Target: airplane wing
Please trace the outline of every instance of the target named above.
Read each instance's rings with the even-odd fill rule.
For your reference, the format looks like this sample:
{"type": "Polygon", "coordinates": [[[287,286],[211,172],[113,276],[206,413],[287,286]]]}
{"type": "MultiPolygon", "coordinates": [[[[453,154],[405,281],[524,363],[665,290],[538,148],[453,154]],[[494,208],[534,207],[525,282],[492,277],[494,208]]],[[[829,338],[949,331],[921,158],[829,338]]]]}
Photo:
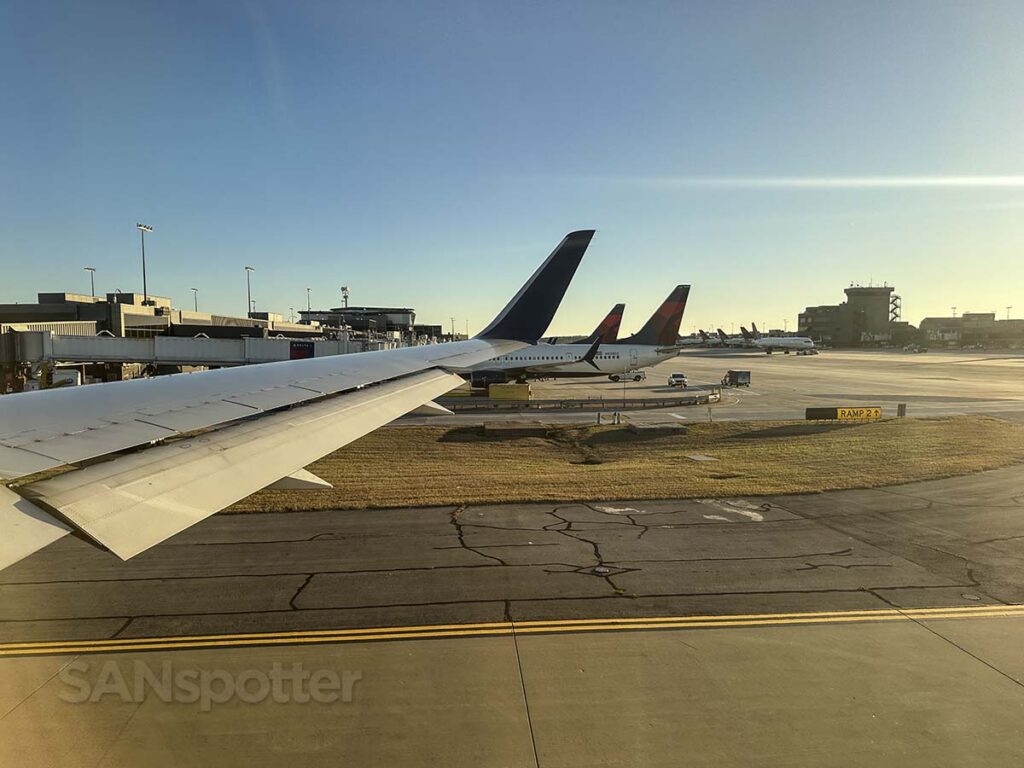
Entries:
{"type": "Polygon", "coordinates": [[[474,339],[451,343],[282,362],[11,395],[0,396],[0,528],[0,569],[70,533],[81,535],[127,559],[258,490],[297,474],[302,483],[302,467],[458,386],[463,380],[453,372],[534,343],[550,322],[593,236],[592,230],[569,233],[492,323],[474,339]]]}

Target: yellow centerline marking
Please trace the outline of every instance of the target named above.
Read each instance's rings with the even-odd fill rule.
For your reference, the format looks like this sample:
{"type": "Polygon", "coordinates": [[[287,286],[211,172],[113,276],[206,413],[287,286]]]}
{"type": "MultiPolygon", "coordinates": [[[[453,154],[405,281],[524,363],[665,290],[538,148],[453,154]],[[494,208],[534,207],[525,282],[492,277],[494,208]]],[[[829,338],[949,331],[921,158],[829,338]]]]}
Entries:
{"type": "Polygon", "coordinates": [[[256,633],[112,639],[48,641],[0,644],[0,657],[156,650],[359,642],[388,640],[502,636],[516,634],[542,634],[660,629],[691,629],[737,627],[783,626],[934,619],[1024,617],[1024,605],[984,605],[938,608],[835,611],[791,613],[553,620],[405,626],[398,627],[296,631],[256,633]]]}
{"type": "MultiPolygon", "coordinates": [[[[554,627],[599,624],[647,623],[694,621],[777,620],[791,618],[809,619],[866,615],[877,617],[892,616],[902,617],[935,614],[988,612],[992,610],[1024,612],[1024,605],[983,605],[940,608],[906,609],[874,609],[810,612],[751,614],[695,615],[691,616],[544,620],[514,622],[515,627],[554,627]]],[[[343,629],[283,631],[279,632],[174,636],[110,639],[46,641],[26,643],[0,644],[0,650],[10,648],[79,645],[101,645],[131,643],[158,643],[178,641],[193,641],[235,639],[377,634],[451,630],[467,630],[512,627],[511,622],[492,622],[488,623],[474,623],[343,629]]]]}

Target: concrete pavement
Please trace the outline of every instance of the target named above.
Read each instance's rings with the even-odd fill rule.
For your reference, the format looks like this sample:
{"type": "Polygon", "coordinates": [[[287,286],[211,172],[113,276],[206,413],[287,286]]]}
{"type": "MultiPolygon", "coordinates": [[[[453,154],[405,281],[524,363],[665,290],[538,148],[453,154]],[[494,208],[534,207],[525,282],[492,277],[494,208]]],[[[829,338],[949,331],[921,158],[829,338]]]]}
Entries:
{"type": "Polygon", "coordinates": [[[126,564],[75,539],[64,540],[0,574],[0,765],[272,765],[299,760],[308,765],[879,765],[1016,765],[1024,753],[1024,614],[1008,604],[1024,602],[1024,465],[982,474],[890,488],[788,497],[216,516],[126,564]],[[359,674],[350,702],[226,701],[204,712],[193,701],[105,696],[93,704],[63,702],[71,663],[88,664],[84,677],[94,687],[114,664],[128,679],[142,667],[157,675],[163,666],[237,676],[271,670],[275,664],[359,674]]]}
{"type": "MultiPolygon", "coordinates": [[[[677,421],[726,420],[775,420],[802,419],[806,407],[838,405],[881,405],[886,416],[895,416],[898,403],[907,403],[910,416],[931,416],[983,414],[1024,421],[1024,355],[994,354],[979,352],[934,352],[915,354],[893,351],[847,351],[827,350],[816,356],[768,355],[759,352],[691,349],[647,371],[647,381],[615,384],[602,378],[560,379],[532,383],[536,399],[606,399],[609,411],[616,409],[615,398],[663,397],[679,392],[667,386],[667,375],[678,370],[687,374],[692,390],[719,384],[727,369],[743,369],[752,371],[751,388],[725,388],[721,404],[652,411],[632,411],[627,418],[638,423],[673,423],[677,421]]],[[[469,413],[455,417],[433,417],[411,420],[420,423],[452,423],[535,420],[550,423],[594,423],[594,413],[546,411],[535,413],[469,413]]]]}

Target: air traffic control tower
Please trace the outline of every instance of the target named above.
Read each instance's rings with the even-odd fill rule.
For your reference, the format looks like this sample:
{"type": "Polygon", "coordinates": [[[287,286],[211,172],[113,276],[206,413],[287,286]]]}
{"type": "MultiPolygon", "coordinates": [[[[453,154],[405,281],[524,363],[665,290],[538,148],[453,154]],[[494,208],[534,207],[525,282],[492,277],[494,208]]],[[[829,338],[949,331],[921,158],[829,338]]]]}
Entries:
{"type": "Polygon", "coordinates": [[[798,326],[800,333],[827,344],[845,347],[891,341],[901,325],[900,320],[901,297],[893,295],[894,288],[890,286],[851,286],[845,289],[847,300],[840,304],[808,307],[799,315],[798,326]]]}
{"type": "Polygon", "coordinates": [[[861,339],[865,333],[871,338],[888,338],[890,331],[891,311],[891,299],[894,288],[890,286],[876,287],[855,287],[845,288],[847,309],[850,319],[852,335],[851,340],[861,339]]]}

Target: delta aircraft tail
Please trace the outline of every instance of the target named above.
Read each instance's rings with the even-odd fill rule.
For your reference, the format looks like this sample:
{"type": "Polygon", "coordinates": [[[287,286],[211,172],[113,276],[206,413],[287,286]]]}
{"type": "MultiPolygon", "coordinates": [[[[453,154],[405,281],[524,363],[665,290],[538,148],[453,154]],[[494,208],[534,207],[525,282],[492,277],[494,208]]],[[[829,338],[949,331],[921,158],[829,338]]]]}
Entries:
{"type": "Polygon", "coordinates": [[[618,344],[626,344],[665,347],[669,347],[675,345],[690,289],[690,285],[677,285],[662,304],[638,333],[616,342],[618,344]]]}

